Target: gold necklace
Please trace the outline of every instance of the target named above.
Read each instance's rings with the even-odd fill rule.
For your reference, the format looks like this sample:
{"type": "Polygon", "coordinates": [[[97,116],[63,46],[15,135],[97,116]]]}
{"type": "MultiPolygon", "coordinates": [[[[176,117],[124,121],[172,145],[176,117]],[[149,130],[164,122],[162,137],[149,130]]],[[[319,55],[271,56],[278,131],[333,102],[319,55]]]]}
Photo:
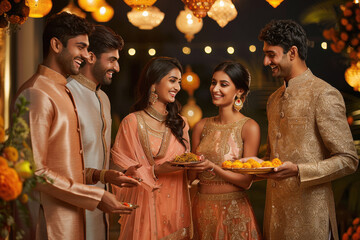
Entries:
{"type": "Polygon", "coordinates": [[[158,112],[155,108],[150,105],[146,108],[144,110],[149,116],[156,120],[160,122],[164,122],[166,120],[167,114],[166,112],[166,114],[162,114],[158,112]]]}

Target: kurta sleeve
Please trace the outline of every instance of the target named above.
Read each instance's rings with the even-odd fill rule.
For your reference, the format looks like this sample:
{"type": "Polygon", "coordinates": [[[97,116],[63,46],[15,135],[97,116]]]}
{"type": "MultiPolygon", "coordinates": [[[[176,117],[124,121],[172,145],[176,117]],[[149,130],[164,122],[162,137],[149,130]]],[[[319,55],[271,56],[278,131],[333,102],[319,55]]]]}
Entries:
{"type": "MultiPolygon", "coordinates": [[[[54,104],[48,96],[40,90],[33,88],[27,88],[21,95],[23,96],[30,102],[28,116],[26,117],[30,127],[31,141],[35,166],[35,174],[39,176],[46,176],[46,184],[37,184],[36,190],[43,192],[51,196],[78,207],[92,210],[96,208],[104,193],[104,189],[97,188],[76,182],[70,177],[66,177],[60,174],[55,170],[48,167],[49,162],[48,151],[50,141],[55,141],[50,136],[50,131],[63,131],[63,129],[53,129],[54,127],[52,123],[56,117],[54,113],[54,104]]],[[[57,157],[52,154],[51,159],[61,162],[72,161],[71,156],[65,152],[57,151],[57,157]]]]}
{"type": "Polygon", "coordinates": [[[340,93],[336,89],[328,88],[322,91],[322,94],[317,98],[315,110],[316,124],[321,138],[328,154],[329,158],[321,159],[315,162],[311,163],[298,164],[301,184],[302,185],[310,186],[325,183],[352,173],[356,171],[359,162],[350,129],[346,119],[346,111],[343,99],[340,93]]]}
{"type": "Polygon", "coordinates": [[[114,145],[111,151],[111,158],[114,164],[118,165],[123,169],[127,169],[131,166],[139,164],[143,165],[137,170],[140,176],[143,180],[140,184],[148,191],[152,191],[158,187],[156,183],[156,179],[154,178],[152,166],[149,163],[144,152],[139,138],[138,133],[137,126],[138,128],[137,120],[135,114],[131,114],[124,118],[119,127],[117,135],[115,140],[114,145]]]}

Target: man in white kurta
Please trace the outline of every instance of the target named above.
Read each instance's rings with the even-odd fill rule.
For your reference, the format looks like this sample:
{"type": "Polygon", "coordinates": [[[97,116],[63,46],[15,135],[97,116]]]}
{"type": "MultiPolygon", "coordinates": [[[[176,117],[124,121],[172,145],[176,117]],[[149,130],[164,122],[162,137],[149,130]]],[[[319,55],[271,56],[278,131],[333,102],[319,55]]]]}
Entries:
{"type": "MultiPolygon", "coordinates": [[[[112,74],[119,71],[119,66],[117,61],[119,57],[119,52],[123,46],[123,40],[111,30],[103,26],[95,26],[95,30],[89,37],[90,46],[89,49],[89,58],[81,69],[79,75],[73,75],[69,77],[67,86],[73,95],[79,118],[82,142],[84,153],[84,162],[86,170],[86,183],[105,189],[107,182],[121,186],[136,186],[137,182],[130,178],[126,177],[120,172],[113,170],[109,170],[110,149],[111,141],[111,111],[110,102],[107,95],[100,88],[101,84],[110,84],[112,79],[112,74]]],[[[86,240],[99,240],[108,238],[108,222],[104,212],[97,210],[91,211],[86,211],[86,240]]]]}

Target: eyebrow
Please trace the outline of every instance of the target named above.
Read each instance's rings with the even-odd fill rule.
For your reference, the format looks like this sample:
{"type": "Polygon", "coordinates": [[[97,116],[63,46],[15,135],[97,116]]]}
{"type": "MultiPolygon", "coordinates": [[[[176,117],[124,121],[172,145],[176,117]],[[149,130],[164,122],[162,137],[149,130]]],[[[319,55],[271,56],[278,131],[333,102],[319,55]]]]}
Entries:
{"type": "Polygon", "coordinates": [[[182,79],[175,76],[169,76],[169,78],[174,78],[180,80],[182,79]]]}
{"type": "Polygon", "coordinates": [[[227,80],[218,80],[214,78],[211,79],[217,81],[218,81],[222,83],[226,82],[227,83],[231,82],[227,80]]]}
{"type": "Polygon", "coordinates": [[[276,52],[272,50],[269,50],[265,51],[262,52],[266,53],[274,53],[276,52]]]}
{"type": "Polygon", "coordinates": [[[80,45],[81,45],[85,47],[89,45],[88,44],[84,42],[78,42],[75,44],[80,45]]]}

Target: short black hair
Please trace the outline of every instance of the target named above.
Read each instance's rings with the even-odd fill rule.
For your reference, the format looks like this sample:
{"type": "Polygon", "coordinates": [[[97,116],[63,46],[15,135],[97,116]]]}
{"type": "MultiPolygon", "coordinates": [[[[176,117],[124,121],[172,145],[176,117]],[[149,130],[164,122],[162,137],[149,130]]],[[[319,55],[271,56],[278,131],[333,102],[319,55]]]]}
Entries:
{"type": "Polygon", "coordinates": [[[83,18],[77,16],[66,12],[61,12],[63,13],[56,14],[47,19],[46,25],[43,34],[43,57],[46,58],[49,53],[50,44],[50,40],[54,37],[58,38],[65,47],[67,46],[67,41],[71,38],[75,37],[79,35],[90,35],[93,29],[92,24],[88,22],[83,18]]]}
{"type": "Polygon", "coordinates": [[[122,50],[123,46],[124,46],[124,42],[121,36],[117,34],[111,29],[105,26],[101,25],[94,25],[94,30],[89,37],[89,42],[90,44],[88,50],[89,51],[93,52],[97,58],[99,58],[101,54],[109,50],[110,49],[115,49],[122,50]]]}
{"type": "Polygon", "coordinates": [[[304,30],[301,25],[292,20],[273,20],[265,26],[261,31],[259,35],[259,40],[263,41],[273,46],[279,46],[283,48],[285,54],[289,51],[292,46],[296,46],[298,49],[299,56],[302,60],[306,60],[307,56],[308,41],[306,36],[306,32],[304,30]]]}

